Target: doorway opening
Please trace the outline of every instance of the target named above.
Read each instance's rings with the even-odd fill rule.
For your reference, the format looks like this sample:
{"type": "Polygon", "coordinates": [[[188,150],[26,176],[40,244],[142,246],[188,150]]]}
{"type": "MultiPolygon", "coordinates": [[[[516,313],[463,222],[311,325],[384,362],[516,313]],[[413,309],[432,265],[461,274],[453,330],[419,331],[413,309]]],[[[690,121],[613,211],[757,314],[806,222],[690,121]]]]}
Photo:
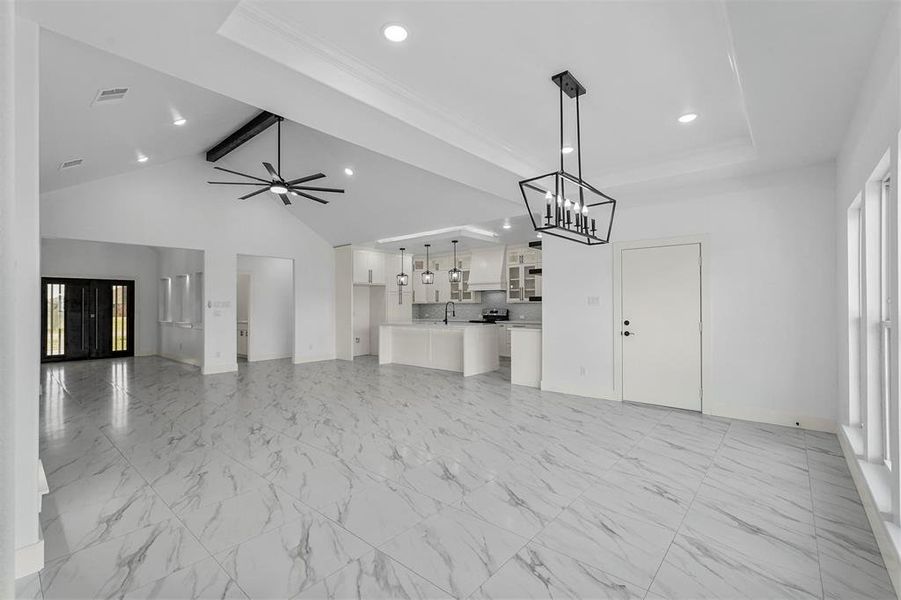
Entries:
{"type": "Polygon", "coordinates": [[[236,353],[239,361],[252,362],[288,358],[292,358],[294,354],[294,260],[285,258],[237,255],[236,298],[236,353]]]}
{"type": "Polygon", "coordinates": [[[41,361],[45,362],[134,356],[134,300],[135,282],[131,280],[115,280],[44,277],[41,283],[42,328],[41,343],[41,361]]]}

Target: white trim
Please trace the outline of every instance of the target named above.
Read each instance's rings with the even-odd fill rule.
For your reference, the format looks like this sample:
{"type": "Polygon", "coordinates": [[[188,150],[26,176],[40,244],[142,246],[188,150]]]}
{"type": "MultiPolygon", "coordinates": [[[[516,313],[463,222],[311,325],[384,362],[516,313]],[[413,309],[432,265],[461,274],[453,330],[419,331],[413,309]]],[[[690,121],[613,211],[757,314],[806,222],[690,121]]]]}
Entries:
{"type": "Polygon", "coordinates": [[[784,426],[833,433],[837,431],[837,423],[833,420],[820,417],[801,415],[797,413],[763,408],[758,406],[754,406],[713,405],[702,411],[708,415],[784,426]]]}
{"type": "Polygon", "coordinates": [[[32,544],[15,549],[15,578],[20,578],[40,571],[44,566],[44,541],[42,537],[38,541],[32,544]]]}
{"type": "Polygon", "coordinates": [[[263,354],[255,355],[252,359],[249,357],[247,358],[247,362],[259,362],[272,360],[285,359],[293,359],[293,355],[290,353],[285,354],[283,353],[271,353],[269,354],[263,354]]]}
{"type": "MultiPolygon", "coordinates": [[[[293,359],[293,364],[303,364],[317,362],[322,362],[329,361],[338,360],[335,355],[330,355],[328,356],[299,357],[295,356],[293,359]]],[[[345,358],[340,360],[346,360],[345,358]]]]}
{"type": "MultiPolygon", "coordinates": [[[[861,460],[855,454],[854,445],[863,446],[862,431],[859,440],[852,440],[848,425],[839,428],[838,437],[853,480],[859,494],[886,568],[896,593],[900,598],[901,582],[901,527],[884,519],[879,507],[880,503],[891,505],[891,498],[880,498],[873,494],[880,486],[872,485],[873,473],[868,474],[872,469],[864,470],[861,460]]],[[[890,486],[887,495],[891,495],[890,486]]]]}
{"type": "MultiPolygon", "coordinates": [[[[703,393],[701,401],[701,412],[703,413],[708,395],[712,389],[712,322],[709,296],[710,282],[709,274],[710,250],[710,236],[706,234],[692,235],[657,239],[617,242],[613,243],[613,297],[614,308],[613,315],[613,332],[619,332],[622,319],[622,299],[621,295],[622,277],[622,250],[695,244],[699,244],[701,261],[701,317],[702,321],[701,344],[702,349],[701,370],[701,382],[703,393]]],[[[614,398],[623,401],[622,368],[622,341],[621,337],[614,340],[614,398]]],[[[750,416],[739,417],[757,421],[750,416]]]]}
{"type": "Polygon", "coordinates": [[[202,366],[200,361],[192,358],[173,355],[166,353],[159,352],[155,355],[162,358],[176,362],[192,365],[198,367],[202,366]]]}
{"type": "Polygon", "coordinates": [[[209,375],[214,374],[234,372],[238,370],[237,360],[230,362],[204,363],[201,368],[202,375],[209,375]]]}

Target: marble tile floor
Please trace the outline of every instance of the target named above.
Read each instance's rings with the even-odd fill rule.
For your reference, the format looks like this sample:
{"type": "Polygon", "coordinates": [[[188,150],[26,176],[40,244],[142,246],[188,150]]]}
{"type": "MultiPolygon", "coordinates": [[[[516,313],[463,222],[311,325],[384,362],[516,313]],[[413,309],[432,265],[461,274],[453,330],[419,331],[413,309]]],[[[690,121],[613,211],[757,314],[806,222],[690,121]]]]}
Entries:
{"type": "Polygon", "coordinates": [[[458,374],[399,366],[379,367],[375,358],[294,365],[287,361],[241,364],[237,373],[203,377],[195,368],[153,357],[46,365],[43,369],[40,451],[50,487],[41,516],[48,562],[40,574],[19,580],[16,593],[23,598],[573,598],[892,598],[894,593],[835,436],[633,404],[600,401],[511,386],[504,371],[465,379],[458,374]]]}

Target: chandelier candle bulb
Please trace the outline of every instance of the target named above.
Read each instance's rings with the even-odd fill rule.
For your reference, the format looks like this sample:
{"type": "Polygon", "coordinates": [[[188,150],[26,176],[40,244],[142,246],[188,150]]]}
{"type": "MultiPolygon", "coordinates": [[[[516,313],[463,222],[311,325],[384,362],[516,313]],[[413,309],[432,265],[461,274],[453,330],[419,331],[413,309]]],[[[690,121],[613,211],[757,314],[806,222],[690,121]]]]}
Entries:
{"type": "Polygon", "coordinates": [[[519,181],[520,190],[534,229],[539,234],[547,234],[591,246],[609,243],[615,210],[616,199],[599,190],[582,178],[581,144],[580,97],[586,94],[586,89],[568,70],[551,76],[552,82],[557,86],[559,95],[559,120],[560,144],[557,148],[559,168],[555,171],[532,177],[519,181]],[[564,108],[567,98],[573,101],[575,111],[575,144],[566,144],[564,140],[567,129],[564,108]],[[567,172],[566,164],[560,151],[565,146],[570,146],[575,159],[568,162],[578,170],[574,173],[567,172]],[[542,210],[533,210],[537,202],[551,203],[552,197],[550,190],[556,198],[556,208],[552,216],[549,205],[545,210],[542,219],[542,210]],[[565,186],[571,186],[568,197],[565,186]],[[592,213],[589,218],[589,205],[592,213]]]}

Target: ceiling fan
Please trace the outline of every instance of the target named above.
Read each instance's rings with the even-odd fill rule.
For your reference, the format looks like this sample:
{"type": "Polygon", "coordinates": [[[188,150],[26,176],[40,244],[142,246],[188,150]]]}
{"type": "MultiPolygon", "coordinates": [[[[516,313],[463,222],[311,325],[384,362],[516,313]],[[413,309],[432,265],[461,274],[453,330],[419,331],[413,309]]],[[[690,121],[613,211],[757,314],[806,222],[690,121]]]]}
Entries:
{"type": "Polygon", "coordinates": [[[281,142],[281,122],[284,118],[278,117],[277,122],[278,132],[277,143],[278,147],[277,154],[277,168],[267,162],[262,163],[269,175],[270,180],[216,166],[215,169],[255,180],[251,182],[238,182],[208,181],[209,184],[220,185],[234,185],[257,186],[261,188],[238,198],[244,200],[268,191],[279,196],[285,205],[291,205],[289,195],[300,196],[326,205],[330,202],[313,195],[307,192],[344,193],[344,189],[307,186],[301,184],[326,177],[322,172],[295,179],[285,180],[280,174],[281,142]]]}

